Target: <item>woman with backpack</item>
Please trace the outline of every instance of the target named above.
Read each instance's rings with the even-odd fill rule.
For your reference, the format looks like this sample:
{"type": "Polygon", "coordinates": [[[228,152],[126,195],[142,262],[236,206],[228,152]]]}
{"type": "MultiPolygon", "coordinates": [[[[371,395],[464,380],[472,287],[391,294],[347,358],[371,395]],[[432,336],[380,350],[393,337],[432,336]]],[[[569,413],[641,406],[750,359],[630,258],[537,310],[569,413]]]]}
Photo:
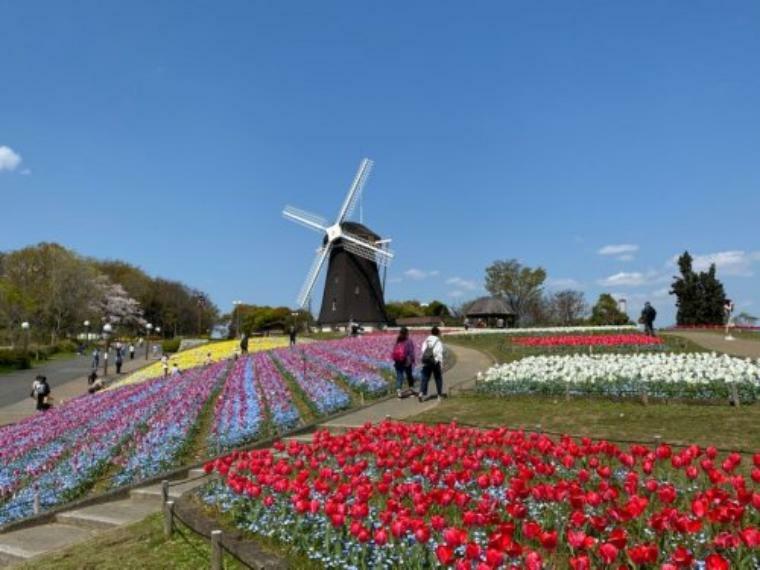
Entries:
{"type": "Polygon", "coordinates": [[[431,330],[431,334],[426,339],[421,347],[422,355],[421,387],[419,395],[419,402],[424,402],[427,398],[427,389],[431,374],[435,380],[438,400],[447,396],[443,391],[443,379],[442,375],[443,357],[444,348],[440,336],[440,329],[435,325],[431,330]]]}
{"type": "Polygon", "coordinates": [[[32,385],[31,397],[36,400],[36,411],[45,411],[51,407],[48,398],[51,392],[50,387],[45,376],[41,375],[38,375],[32,385]]]}
{"type": "Polygon", "coordinates": [[[415,361],[415,349],[413,341],[409,337],[409,332],[406,327],[402,327],[396,340],[392,354],[396,376],[396,384],[397,396],[400,400],[403,396],[402,388],[404,376],[406,376],[410,392],[414,395],[414,384],[413,369],[415,361]]]}

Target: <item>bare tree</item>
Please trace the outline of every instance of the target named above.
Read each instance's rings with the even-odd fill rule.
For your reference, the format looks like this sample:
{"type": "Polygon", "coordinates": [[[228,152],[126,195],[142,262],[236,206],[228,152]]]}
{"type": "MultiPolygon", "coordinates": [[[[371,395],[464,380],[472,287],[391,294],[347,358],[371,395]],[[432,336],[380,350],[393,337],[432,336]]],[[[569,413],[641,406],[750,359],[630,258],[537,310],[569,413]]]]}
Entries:
{"type": "Polygon", "coordinates": [[[534,269],[523,265],[515,259],[496,261],[486,269],[485,288],[493,295],[503,297],[507,302],[519,321],[526,317],[530,318],[536,307],[540,305],[543,292],[543,284],[546,278],[546,271],[540,267],[534,269]]]}
{"type": "Polygon", "coordinates": [[[570,289],[566,289],[554,293],[549,296],[547,304],[552,321],[560,325],[567,326],[578,324],[588,313],[588,306],[585,300],[584,293],[580,291],[570,289]]]}

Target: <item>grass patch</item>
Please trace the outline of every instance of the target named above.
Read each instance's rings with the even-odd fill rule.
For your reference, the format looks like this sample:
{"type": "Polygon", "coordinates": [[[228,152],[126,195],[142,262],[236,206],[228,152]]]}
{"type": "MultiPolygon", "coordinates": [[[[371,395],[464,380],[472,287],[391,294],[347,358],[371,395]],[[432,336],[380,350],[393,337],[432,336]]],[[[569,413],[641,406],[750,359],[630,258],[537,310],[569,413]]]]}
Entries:
{"type": "Polygon", "coordinates": [[[654,403],[647,406],[634,402],[621,402],[602,399],[580,398],[569,400],[536,396],[524,396],[505,398],[467,394],[445,400],[434,408],[409,420],[430,423],[450,422],[454,418],[461,423],[484,427],[503,426],[587,436],[598,439],[630,440],[652,442],[657,434],[666,442],[717,446],[724,449],[760,450],[760,405],[743,406],[739,408],[724,406],[654,403]]]}
{"type": "MultiPolygon", "coordinates": [[[[25,570],[81,570],[85,569],[112,570],[143,570],[147,568],[173,570],[192,570],[209,567],[210,547],[207,541],[182,526],[182,533],[176,533],[170,541],[163,538],[162,514],[154,514],[135,524],[107,531],[91,540],[51,555],[45,556],[16,567],[25,570]]],[[[224,567],[228,570],[241,570],[246,567],[227,555],[224,561],[224,567]]]]}
{"type": "MultiPolygon", "coordinates": [[[[512,344],[511,339],[508,335],[495,333],[493,334],[447,336],[445,341],[451,344],[481,351],[497,363],[513,362],[527,356],[589,353],[589,347],[567,347],[552,349],[545,347],[525,347],[512,344]]],[[[669,334],[660,335],[664,343],[664,349],[670,352],[705,352],[704,348],[685,338],[669,334]]],[[[592,354],[613,353],[624,353],[635,354],[636,350],[631,348],[623,349],[612,347],[608,348],[595,346],[592,350],[592,354]]],[[[645,352],[654,352],[650,349],[645,352]]]]}

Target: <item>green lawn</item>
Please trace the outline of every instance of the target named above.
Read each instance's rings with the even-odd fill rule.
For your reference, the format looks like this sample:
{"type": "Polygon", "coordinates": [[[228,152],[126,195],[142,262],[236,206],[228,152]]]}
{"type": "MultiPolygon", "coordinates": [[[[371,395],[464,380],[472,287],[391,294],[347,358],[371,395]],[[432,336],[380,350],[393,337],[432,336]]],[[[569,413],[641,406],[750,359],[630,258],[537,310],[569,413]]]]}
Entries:
{"type": "MultiPolygon", "coordinates": [[[[31,369],[46,365],[51,362],[62,360],[68,360],[76,358],[78,355],[73,352],[62,352],[51,355],[48,359],[35,360],[33,357],[30,364],[32,364],[31,369]]],[[[18,371],[20,368],[4,365],[0,365],[0,375],[18,371]]]]}
{"type": "MultiPolygon", "coordinates": [[[[21,570],[142,570],[146,569],[167,570],[195,570],[209,567],[210,547],[207,540],[196,535],[184,527],[169,540],[164,539],[162,515],[156,514],[130,526],[110,530],[85,543],[71,547],[60,552],[42,557],[17,567],[21,570]]],[[[246,567],[227,555],[224,567],[228,570],[241,570],[246,567]]]]}
{"type": "Polygon", "coordinates": [[[459,422],[484,427],[503,426],[572,434],[591,437],[651,442],[657,434],[665,441],[676,443],[696,443],[703,446],[714,445],[722,448],[760,451],[760,405],[743,406],[739,408],[727,406],[650,403],[647,407],[637,402],[620,402],[602,399],[581,398],[568,400],[535,396],[500,398],[468,394],[447,399],[434,408],[410,419],[430,423],[450,422],[455,417],[459,422]]]}
{"type": "MultiPolygon", "coordinates": [[[[445,340],[449,343],[479,350],[486,354],[498,363],[509,362],[531,355],[586,353],[590,352],[588,347],[571,347],[549,350],[543,347],[539,348],[524,347],[513,345],[508,335],[495,333],[493,334],[447,336],[445,340]]],[[[695,343],[684,338],[668,334],[660,335],[669,351],[676,352],[701,352],[705,350],[695,343]]],[[[622,351],[620,349],[592,347],[593,353],[635,352],[635,348],[622,351]]]]}

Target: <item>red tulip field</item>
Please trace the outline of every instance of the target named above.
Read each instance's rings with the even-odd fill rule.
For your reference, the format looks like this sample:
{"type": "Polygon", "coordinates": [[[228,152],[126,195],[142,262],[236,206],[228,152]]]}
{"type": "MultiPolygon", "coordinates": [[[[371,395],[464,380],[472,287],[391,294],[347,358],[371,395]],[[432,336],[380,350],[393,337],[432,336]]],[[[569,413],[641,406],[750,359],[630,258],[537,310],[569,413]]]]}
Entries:
{"type": "Polygon", "coordinates": [[[448,425],[405,424],[388,421],[336,435],[320,430],[310,443],[278,443],[273,450],[235,452],[207,464],[205,470],[221,476],[203,492],[205,502],[227,512],[239,527],[273,539],[328,568],[424,568],[441,567],[472,570],[507,568],[656,568],[667,570],[682,568],[757,568],[760,551],[760,455],[743,456],[694,445],[676,448],[665,445],[619,445],[609,442],[532,434],[506,429],[484,430],[448,425]]]}

